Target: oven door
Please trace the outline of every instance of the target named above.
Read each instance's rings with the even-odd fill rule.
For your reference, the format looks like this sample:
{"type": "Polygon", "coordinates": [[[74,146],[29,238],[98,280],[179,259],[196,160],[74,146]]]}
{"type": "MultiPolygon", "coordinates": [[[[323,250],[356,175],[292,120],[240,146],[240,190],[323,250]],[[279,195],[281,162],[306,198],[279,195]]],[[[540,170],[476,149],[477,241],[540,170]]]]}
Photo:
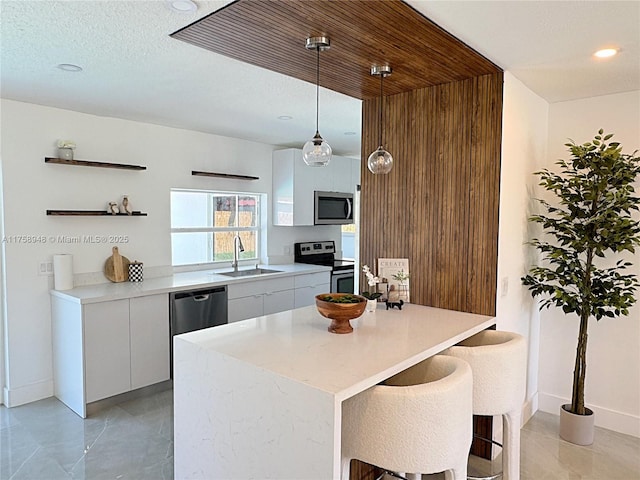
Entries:
{"type": "Polygon", "coordinates": [[[339,271],[331,273],[331,293],[354,293],[354,271],[339,271]]]}

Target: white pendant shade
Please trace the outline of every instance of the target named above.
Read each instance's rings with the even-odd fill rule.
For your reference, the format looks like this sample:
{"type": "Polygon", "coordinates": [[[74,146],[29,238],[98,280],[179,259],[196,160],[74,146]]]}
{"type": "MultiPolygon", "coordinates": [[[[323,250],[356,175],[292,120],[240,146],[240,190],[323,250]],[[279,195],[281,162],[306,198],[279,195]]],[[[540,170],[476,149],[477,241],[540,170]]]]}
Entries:
{"type": "Polygon", "coordinates": [[[393,159],[392,155],[381,146],[369,156],[367,163],[368,169],[374,174],[386,174],[390,172],[393,166],[393,159]]]}

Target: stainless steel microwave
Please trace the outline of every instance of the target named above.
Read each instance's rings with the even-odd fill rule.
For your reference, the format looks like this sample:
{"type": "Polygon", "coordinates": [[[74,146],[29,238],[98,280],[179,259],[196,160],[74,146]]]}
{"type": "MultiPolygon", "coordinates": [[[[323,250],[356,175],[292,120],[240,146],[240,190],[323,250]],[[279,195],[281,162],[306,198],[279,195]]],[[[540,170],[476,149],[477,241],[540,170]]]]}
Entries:
{"type": "Polygon", "coordinates": [[[326,225],[349,224],[353,223],[353,194],[342,192],[331,192],[315,191],[314,210],[314,225],[326,225]]]}

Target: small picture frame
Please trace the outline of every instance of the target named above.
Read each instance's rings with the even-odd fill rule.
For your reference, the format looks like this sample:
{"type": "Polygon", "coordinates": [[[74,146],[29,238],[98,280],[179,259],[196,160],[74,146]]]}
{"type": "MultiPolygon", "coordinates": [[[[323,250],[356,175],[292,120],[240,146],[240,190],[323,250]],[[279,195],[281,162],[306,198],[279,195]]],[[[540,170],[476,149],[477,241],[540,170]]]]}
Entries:
{"type": "Polygon", "coordinates": [[[401,300],[405,303],[410,303],[409,264],[408,258],[378,258],[378,275],[382,283],[387,283],[387,292],[386,296],[388,301],[393,302],[398,302],[401,300]]]}

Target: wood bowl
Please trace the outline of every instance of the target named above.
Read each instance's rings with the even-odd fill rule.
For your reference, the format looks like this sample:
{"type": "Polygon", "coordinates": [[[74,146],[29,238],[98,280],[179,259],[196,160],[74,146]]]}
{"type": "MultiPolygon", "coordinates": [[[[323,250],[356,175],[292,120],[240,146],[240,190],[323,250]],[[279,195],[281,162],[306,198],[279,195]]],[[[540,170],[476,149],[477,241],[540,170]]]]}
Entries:
{"type": "Polygon", "coordinates": [[[317,309],[321,315],[332,320],[330,325],[327,330],[332,333],[343,334],[350,333],[354,330],[350,324],[350,320],[362,316],[367,304],[367,299],[359,295],[340,293],[326,293],[317,295],[315,298],[317,309]],[[323,300],[327,297],[336,298],[340,298],[348,296],[358,299],[358,303],[337,303],[323,300]]]}

